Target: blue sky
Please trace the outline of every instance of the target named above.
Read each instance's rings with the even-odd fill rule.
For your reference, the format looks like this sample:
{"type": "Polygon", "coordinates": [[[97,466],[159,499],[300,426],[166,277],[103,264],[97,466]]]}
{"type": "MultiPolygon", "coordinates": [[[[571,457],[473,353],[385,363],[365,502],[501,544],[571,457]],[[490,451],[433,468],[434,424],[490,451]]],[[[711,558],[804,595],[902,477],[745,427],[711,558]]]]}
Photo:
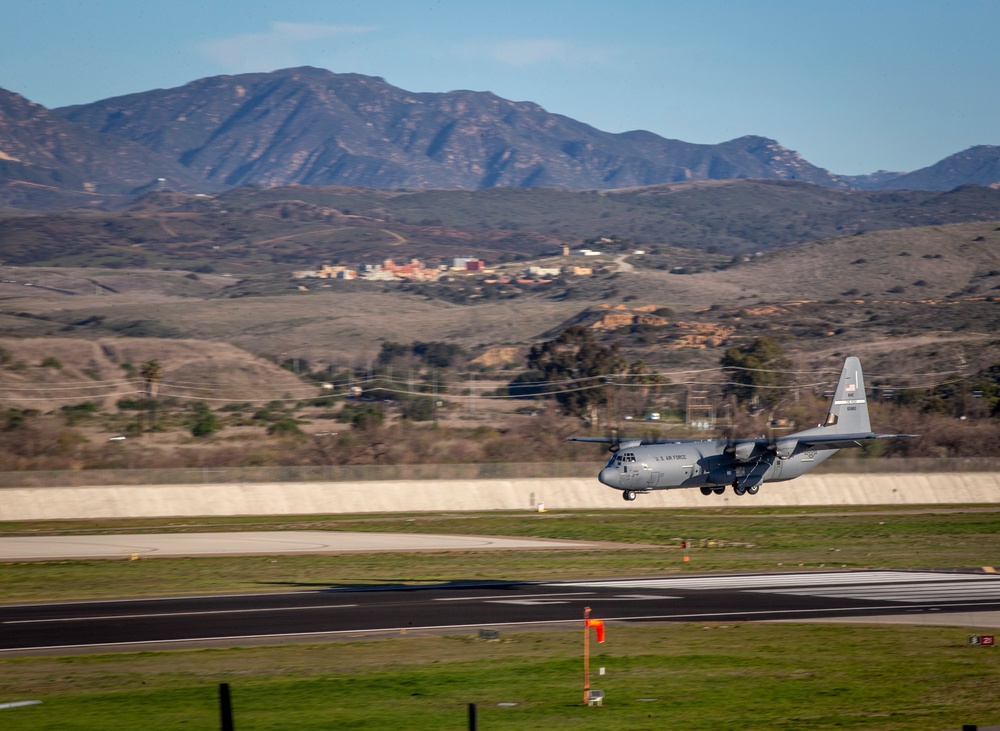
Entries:
{"type": "Polygon", "coordinates": [[[976,144],[1000,145],[1000,0],[837,0],[533,0],[276,0],[0,0],[0,86],[49,107],[88,102],[128,93],[177,86],[202,77],[307,65],[378,76],[411,92],[439,92],[457,89],[491,91],[510,100],[529,101],[613,133],[640,128],[687,142],[716,143],[748,134],[768,136],[834,173],[859,174],[882,169],[912,171],[976,144]]]}

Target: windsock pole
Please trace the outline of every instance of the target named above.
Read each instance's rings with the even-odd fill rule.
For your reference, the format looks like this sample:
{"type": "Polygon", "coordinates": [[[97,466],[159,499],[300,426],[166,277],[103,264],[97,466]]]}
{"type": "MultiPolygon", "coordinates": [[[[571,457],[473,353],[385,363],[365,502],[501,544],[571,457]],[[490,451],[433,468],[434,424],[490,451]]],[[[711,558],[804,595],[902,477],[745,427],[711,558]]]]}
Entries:
{"type": "Polygon", "coordinates": [[[589,617],[591,609],[589,606],[584,608],[584,705],[587,705],[589,701],[590,680],[589,659],[589,646],[590,628],[589,617]]]}
{"type": "Polygon", "coordinates": [[[592,627],[596,629],[598,642],[603,644],[604,640],[604,621],[597,619],[590,619],[591,607],[585,607],[584,612],[584,705],[590,704],[590,675],[589,660],[590,630],[592,627]]]}
{"type": "Polygon", "coordinates": [[[583,612],[583,705],[587,705],[587,703],[590,699],[590,607],[584,607],[583,612]]]}

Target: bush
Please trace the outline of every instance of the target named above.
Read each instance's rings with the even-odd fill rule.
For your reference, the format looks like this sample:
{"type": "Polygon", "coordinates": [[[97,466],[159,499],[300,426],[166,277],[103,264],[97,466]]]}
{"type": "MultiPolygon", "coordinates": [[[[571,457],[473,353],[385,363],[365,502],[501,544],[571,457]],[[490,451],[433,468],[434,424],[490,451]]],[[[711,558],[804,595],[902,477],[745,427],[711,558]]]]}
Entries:
{"type": "Polygon", "coordinates": [[[289,418],[285,418],[271,424],[267,429],[267,434],[273,436],[301,436],[303,433],[296,420],[289,418]]]}
{"type": "Polygon", "coordinates": [[[403,404],[403,417],[415,421],[429,421],[434,419],[435,413],[434,399],[423,397],[409,400],[403,404]]]}
{"type": "Polygon", "coordinates": [[[207,437],[217,432],[221,427],[216,415],[205,404],[198,404],[195,408],[195,415],[191,427],[191,434],[195,437],[207,437]]]}
{"type": "Polygon", "coordinates": [[[67,425],[73,425],[79,420],[95,414],[98,410],[97,404],[93,402],[89,401],[74,405],[67,405],[60,408],[60,410],[66,419],[67,425]]]}

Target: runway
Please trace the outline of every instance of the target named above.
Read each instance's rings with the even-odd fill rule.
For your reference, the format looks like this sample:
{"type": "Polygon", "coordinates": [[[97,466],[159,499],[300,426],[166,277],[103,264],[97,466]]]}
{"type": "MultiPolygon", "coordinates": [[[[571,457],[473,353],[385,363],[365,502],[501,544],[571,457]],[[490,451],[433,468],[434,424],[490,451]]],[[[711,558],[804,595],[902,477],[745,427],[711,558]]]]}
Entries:
{"type": "Polygon", "coordinates": [[[954,624],[971,629],[1000,628],[1000,575],[933,571],[836,571],[818,572],[653,577],[594,581],[499,583],[452,583],[392,588],[338,587],[302,592],[0,606],[0,652],[7,654],[58,653],[105,650],[129,651],[168,647],[259,644],[428,632],[580,626],[585,606],[592,608],[592,616],[609,622],[882,621],[954,624]]]}

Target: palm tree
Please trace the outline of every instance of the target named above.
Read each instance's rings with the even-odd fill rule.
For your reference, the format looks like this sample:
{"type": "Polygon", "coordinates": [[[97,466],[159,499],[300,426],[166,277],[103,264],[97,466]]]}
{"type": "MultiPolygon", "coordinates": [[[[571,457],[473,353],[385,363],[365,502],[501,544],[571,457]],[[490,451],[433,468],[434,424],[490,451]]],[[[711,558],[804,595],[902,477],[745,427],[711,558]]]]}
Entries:
{"type": "Polygon", "coordinates": [[[151,418],[150,429],[155,428],[156,424],[155,399],[154,399],[157,386],[162,377],[162,367],[158,360],[154,359],[143,364],[140,369],[140,374],[145,383],[145,393],[147,401],[151,411],[151,418]]]}

